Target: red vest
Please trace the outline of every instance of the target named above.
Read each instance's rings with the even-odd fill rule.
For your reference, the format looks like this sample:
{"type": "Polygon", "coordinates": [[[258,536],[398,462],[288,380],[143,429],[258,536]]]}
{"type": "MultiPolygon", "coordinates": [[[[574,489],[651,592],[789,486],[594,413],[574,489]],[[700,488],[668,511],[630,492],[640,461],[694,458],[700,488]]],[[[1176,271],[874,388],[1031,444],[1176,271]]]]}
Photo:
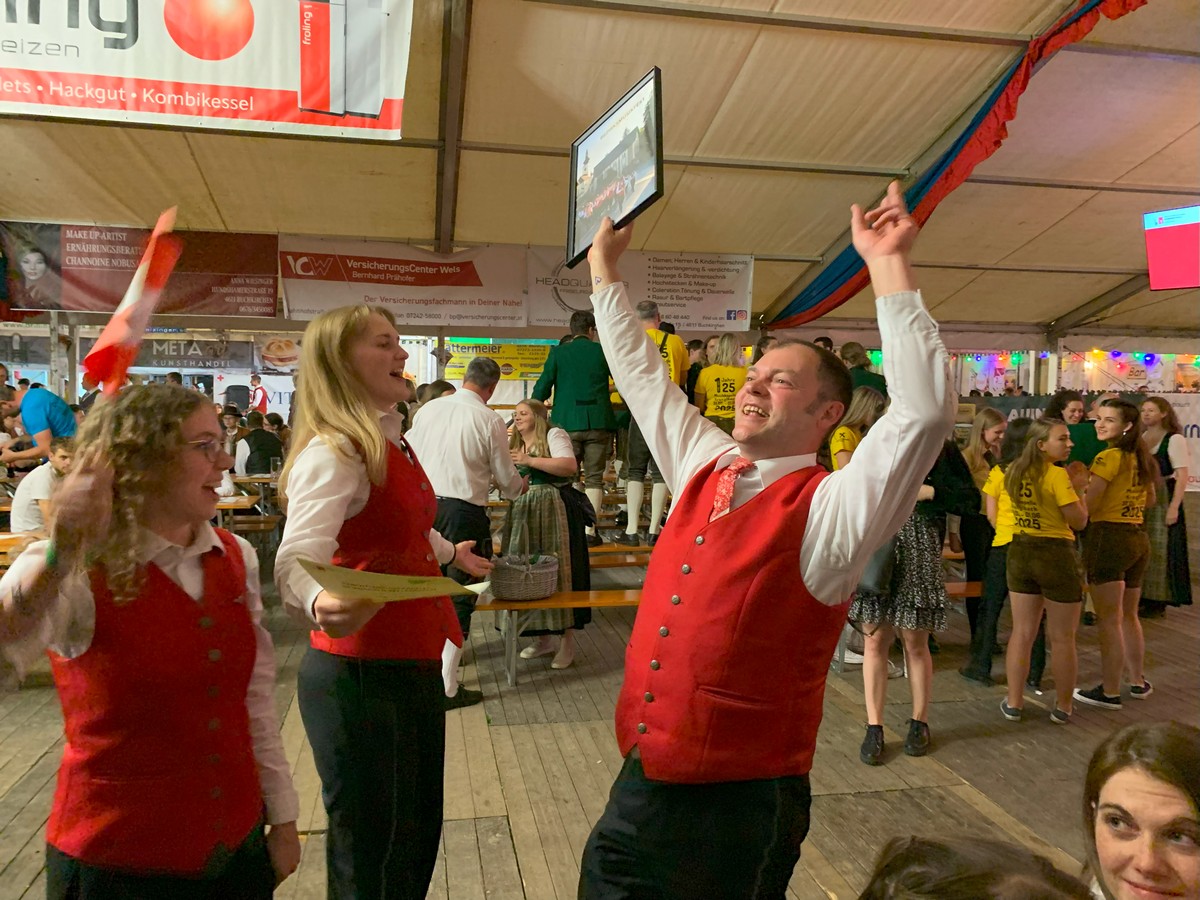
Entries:
{"type": "Polygon", "coordinates": [[[822,707],[826,675],[850,602],[828,607],[815,600],[800,580],[799,558],[812,496],[826,472],[816,466],[787,475],[746,503],[709,524],[718,478],[714,460],[687,483],[655,547],[626,656],[625,678],[616,709],[616,733],[623,756],[637,744],[645,772],[650,779],[679,783],[733,782],[804,774],[810,772],[822,707]]]}
{"type": "Polygon", "coordinates": [[[148,566],[144,586],[132,602],[116,604],[100,572],[91,577],[96,613],[94,636],[88,650],[73,660],[49,653],[63,711],[66,742],[47,830],[48,843],[89,865],[135,871],[193,875],[203,872],[215,854],[239,847],[263,815],[263,800],[251,741],[246,695],[256,655],[256,638],[244,597],[246,573],[241,554],[231,534],[217,531],[226,553],[214,550],[204,556],[204,600],[195,601],[153,565],[148,566]]]}
{"type": "MultiPolygon", "coordinates": [[[[344,522],[338,536],[338,549],[332,561],[336,565],[363,571],[395,574],[441,576],[440,568],[427,537],[436,513],[436,497],[414,453],[411,458],[389,442],[387,477],[383,485],[372,485],[364,510],[344,522]]],[[[439,660],[447,638],[461,647],[463,637],[451,601],[447,596],[386,604],[362,629],[347,637],[335,639],[320,631],[310,632],[311,647],[333,654],[368,659],[406,659],[439,660]]]]}

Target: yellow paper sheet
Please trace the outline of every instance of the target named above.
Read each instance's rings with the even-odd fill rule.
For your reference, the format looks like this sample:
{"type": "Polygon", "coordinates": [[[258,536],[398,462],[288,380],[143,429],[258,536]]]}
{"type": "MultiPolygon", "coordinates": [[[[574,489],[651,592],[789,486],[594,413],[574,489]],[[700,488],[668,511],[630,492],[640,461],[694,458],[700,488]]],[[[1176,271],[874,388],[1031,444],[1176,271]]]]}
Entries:
{"type": "Polygon", "coordinates": [[[378,602],[404,601],[422,598],[471,593],[480,595],[489,588],[490,582],[468,585],[462,585],[447,577],[435,576],[396,575],[366,572],[317,562],[307,559],[299,559],[302,568],[330,594],[336,597],[348,599],[366,599],[378,602]]]}

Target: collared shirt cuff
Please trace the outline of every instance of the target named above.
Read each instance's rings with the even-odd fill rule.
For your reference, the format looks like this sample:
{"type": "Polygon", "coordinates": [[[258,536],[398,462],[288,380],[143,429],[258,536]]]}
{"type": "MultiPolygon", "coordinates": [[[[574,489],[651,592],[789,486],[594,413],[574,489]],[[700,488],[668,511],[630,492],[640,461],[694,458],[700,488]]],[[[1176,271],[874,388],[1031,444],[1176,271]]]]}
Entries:
{"type": "Polygon", "coordinates": [[[290,789],[267,795],[264,791],[264,803],[268,825],[277,825],[297,821],[299,816],[299,801],[297,792],[293,789],[290,789]]]}

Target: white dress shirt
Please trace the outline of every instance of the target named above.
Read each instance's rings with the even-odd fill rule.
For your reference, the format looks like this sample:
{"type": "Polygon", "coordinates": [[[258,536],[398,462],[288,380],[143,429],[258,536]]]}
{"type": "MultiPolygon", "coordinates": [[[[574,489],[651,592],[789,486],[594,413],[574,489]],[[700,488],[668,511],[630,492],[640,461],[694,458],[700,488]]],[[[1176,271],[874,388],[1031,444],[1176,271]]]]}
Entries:
{"type": "MultiPolygon", "coordinates": [[[[248,610],[255,633],[256,655],[246,698],[252,744],[269,825],[291,822],[298,818],[299,802],[283,747],[274,696],[276,670],[273,641],[261,622],[263,613],[257,556],[252,546],[240,537],[236,537],[246,569],[245,591],[241,598],[248,610]]],[[[68,660],[79,657],[90,647],[95,627],[95,603],[87,572],[76,572],[66,578],[56,599],[32,633],[19,640],[5,642],[0,650],[4,660],[19,680],[48,648],[68,660]]],[[[214,530],[205,522],[191,545],[184,548],[148,531],[142,531],[139,558],[143,565],[152,563],[193,599],[199,601],[204,595],[203,554],[223,547],[214,530]]],[[[0,602],[10,604],[13,587],[27,584],[43,568],[48,540],[31,543],[0,580],[0,602]]]]}
{"type": "MultiPolygon", "coordinates": [[[[364,461],[347,437],[338,435],[331,438],[314,437],[307,446],[297,452],[286,486],[287,516],[284,532],[276,555],[275,580],[288,611],[307,628],[316,628],[313,604],[322,587],[299,565],[299,559],[306,558],[322,563],[330,563],[338,547],[337,538],[345,521],[363,510],[369,497],[371,486],[364,461]]],[[[403,418],[397,412],[380,412],[379,423],[385,438],[398,448],[405,449],[402,433],[403,418]]],[[[430,528],[426,536],[439,563],[445,565],[454,559],[455,545],[430,528]]]]}
{"type": "Polygon", "coordinates": [[[479,395],[467,388],[449,396],[435,399],[423,405],[416,414],[407,437],[428,475],[437,496],[458,499],[477,506],[486,506],[491,482],[495,481],[504,497],[515,500],[524,490],[523,480],[512,463],[508,448],[508,437],[503,418],[488,407],[479,395]]]}
{"type": "MultiPolygon", "coordinates": [[[[897,532],[914,508],[917,494],[952,427],[957,399],[950,387],[949,358],[918,292],[903,292],[877,299],[877,311],[891,404],[886,414],[872,427],[845,468],[829,474],[816,489],[797,563],[805,586],[816,599],[830,606],[850,598],[872,553],[897,532]]],[[[739,453],[737,442],[694,408],[668,378],[656,347],[650,343],[630,304],[624,283],[615,283],[592,295],[599,334],[616,386],[637,422],[672,494],[677,495],[692,477],[715,458],[718,469],[728,466],[739,453]]],[[[814,454],[760,460],[736,480],[731,508],[740,506],[786,475],[817,462],[814,454]]]]}

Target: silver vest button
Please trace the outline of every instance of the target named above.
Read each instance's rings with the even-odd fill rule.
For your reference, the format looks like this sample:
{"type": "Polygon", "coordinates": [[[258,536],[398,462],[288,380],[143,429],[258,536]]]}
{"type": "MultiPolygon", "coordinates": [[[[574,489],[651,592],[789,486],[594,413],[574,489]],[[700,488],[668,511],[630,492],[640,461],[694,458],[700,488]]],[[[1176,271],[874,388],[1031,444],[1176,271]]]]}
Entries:
{"type": "Polygon", "coordinates": [[[669,630],[666,626],[662,626],[659,630],[660,636],[665,637],[669,635],[669,630]]]}
{"type": "Polygon", "coordinates": [[[703,536],[697,536],[695,539],[695,544],[697,545],[701,545],[705,542],[703,536]]]}
{"type": "Polygon", "coordinates": [[[637,733],[644,734],[648,731],[647,727],[645,723],[639,723],[637,726],[637,733]]]}
{"type": "Polygon", "coordinates": [[[656,671],[660,669],[660,664],[658,660],[655,659],[650,661],[650,668],[656,671]]]}
{"type": "Polygon", "coordinates": [[[645,702],[649,703],[654,701],[654,695],[650,692],[646,692],[644,695],[645,702]]]}
{"type": "Polygon", "coordinates": [[[669,601],[674,605],[679,605],[681,602],[681,598],[677,595],[673,595],[669,601]]]}
{"type": "Polygon", "coordinates": [[[688,564],[684,564],[681,569],[682,573],[686,575],[691,572],[691,568],[688,564]]]}

